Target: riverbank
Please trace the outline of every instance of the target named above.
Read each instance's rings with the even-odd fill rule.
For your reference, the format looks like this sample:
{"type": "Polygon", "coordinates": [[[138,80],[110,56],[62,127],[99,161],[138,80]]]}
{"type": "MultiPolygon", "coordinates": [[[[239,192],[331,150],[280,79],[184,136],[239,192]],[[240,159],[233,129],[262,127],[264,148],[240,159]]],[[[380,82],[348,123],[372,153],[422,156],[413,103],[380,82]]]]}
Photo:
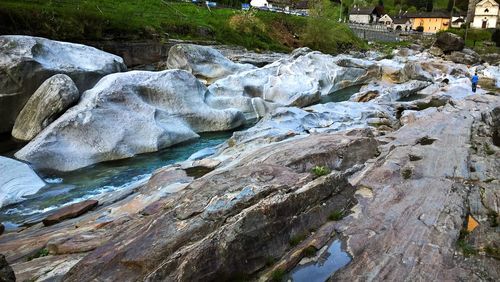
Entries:
{"type": "MultiPolygon", "coordinates": [[[[214,41],[220,44],[243,46],[251,50],[262,51],[268,50],[286,52],[305,45],[305,35],[308,19],[304,17],[260,11],[247,12],[239,10],[224,8],[208,10],[206,7],[184,2],[147,0],[143,1],[43,1],[7,1],[0,2],[0,34],[17,34],[36,35],[54,39],[78,43],[114,41],[143,41],[152,40],[160,43],[170,39],[214,41]]],[[[324,26],[330,32],[338,35],[334,37],[329,37],[328,48],[338,53],[364,48],[365,44],[352,33],[346,25],[331,21],[325,21],[324,26]]]]}
{"type": "MultiPolygon", "coordinates": [[[[36,169],[54,169],[79,174],[78,169],[92,168],[115,181],[130,180],[126,174],[115,179],[112,172],[98,167],[138,161],[150,169],[147,178],[112,192],[89,197],[88,201],[66,206],[13,232],[9,230],[0,236],[0,253],[5,254],[19,280],[63,279],[69,281],[108,280],[277,280],[304,275],[332,279],[367,279],[373,277],[420,279],[469,280],[479,275],[483,279],[497,280],[498,205],[492,199],[498,198],[499,114],[499,65],[479,64],[471,68],[448,60],[449,54],[435,55],[418,45],[394,50],[390,57],[373,51],[332,56],[302,47],[263,66],[231,61],[211,47],[182,44],[171,47],[164,71],[124,71],[120,58],[89,48],[24,37],[1,37],[13,43],[4,46],[23,49],[34,41],[40,49],[50,45],[53,50],[72,47],[64,53],[86,52],[107,62],[99,67],[68,55],[62,65],[58,56],[44,52],[23,56],[23,60],[41,62],[41,66],[56,65],[71,79],[101,74],[103,78],[84,92],[74,106],[58,110],[57,118],[41,129],[14,157],[29,162],[36,169]],[[184,140],[198,140],[203,143],[205,131],[235,131],[226,135],[192,155],[184,140]],[[150,151],[175,150],[174,143],[185,152],[179,159],[151,159],[150,151]],[[470,77],[475,70],[480,76],[481,88],[472,95],[470,77]],[[95,67],[76,74],[71,72],[84,63],[95,67]],[[480,224],[467,230],[471,216],[480,224]],[[319,266],[325,259],[328,269],[319,266]],[[240,124],[249,125],[241,131],[240,124]]],[[[46,199],[72,193],[70,186],[66,189],[39,189],[46,199]]],[[[39,87],[32,96],[53,97],[54,88],[39,87]]],[[[43,85],[54,80],[50,75],[36,82],[43,85]]],[[[10,52],[13,65],[19,64],[17,52],[10,52]]],[[[27,84],[15,84],[22,93],[27,84]]],[[[31,203],[27,200],[10,207],[31,203]]]]}

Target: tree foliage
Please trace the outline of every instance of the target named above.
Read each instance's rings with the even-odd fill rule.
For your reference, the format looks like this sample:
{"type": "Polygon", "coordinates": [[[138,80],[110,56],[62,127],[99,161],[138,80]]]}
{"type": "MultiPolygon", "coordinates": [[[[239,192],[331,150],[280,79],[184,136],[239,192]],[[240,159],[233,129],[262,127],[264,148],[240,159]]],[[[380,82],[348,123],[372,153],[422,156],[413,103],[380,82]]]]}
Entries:
{"type": "Polygon", "coordinates": [[[307,19],[307,24],[302,38],[305,45],[313,49],[328,53],[336,53],[348,50],[357,45],[362,45],[361,40],[354,36],[346,25],[337,23],[333,20],[335,17],[335,11],[331,1],[329,0],[309,0],[309,16],[307,19]]]}
{"type": "Polygon", "coordinates": [[[500,47],[500,29],[497,28],[493,33],[491,39],[494,43],[495,42],[497,47],[500,47]]]}

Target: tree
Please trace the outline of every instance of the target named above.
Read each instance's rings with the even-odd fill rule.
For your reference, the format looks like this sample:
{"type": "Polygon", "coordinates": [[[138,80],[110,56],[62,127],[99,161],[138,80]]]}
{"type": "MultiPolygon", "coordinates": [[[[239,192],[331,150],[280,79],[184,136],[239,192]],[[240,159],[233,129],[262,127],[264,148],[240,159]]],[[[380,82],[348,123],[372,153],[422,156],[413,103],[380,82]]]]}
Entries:
{"type": "Polygon", "coordinates": [[[431,12],[433,9],[433,0],[427,0],[426,6],[426,10],[427,12],[431,12]]]}
{"type": "Polygon", "coordinates": [[[497,47],[500,47],[500,29],[497,28],[493,33],[491,39],[494,43],[495,42],[497,47]]]}
{"type": "Polygon", "coordinates": [[[305,45],[313,49],[321,51],[325,53],[336,53],[353,47],[355,42],[355,37],[346,25],[337,23],[334,19],[335,17],[335,11],[330,0],[309,0],[309,16],[307,19],[307,24],[302,38],[305,45]]]}
{"type": "Polygon", "coordinates": [[[448,0],[447,7],[447,11],[451,12],[453,8],[453,5],[455,0],[448,0]]]}

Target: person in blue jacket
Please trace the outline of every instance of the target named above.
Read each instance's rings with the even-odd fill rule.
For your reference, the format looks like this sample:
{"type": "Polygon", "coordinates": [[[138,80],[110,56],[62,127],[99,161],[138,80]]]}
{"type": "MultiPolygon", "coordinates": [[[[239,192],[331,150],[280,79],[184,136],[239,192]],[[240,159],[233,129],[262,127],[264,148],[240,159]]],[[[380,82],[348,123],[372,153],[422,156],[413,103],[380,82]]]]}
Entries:
{"type": "Polygon", "coordinates": [[[477,83],[478,85],[479,78],[477,74],[477,71],[472,78],[471,80],[472,82],[472,92],[475,93],[477,88],[477,83]]]}

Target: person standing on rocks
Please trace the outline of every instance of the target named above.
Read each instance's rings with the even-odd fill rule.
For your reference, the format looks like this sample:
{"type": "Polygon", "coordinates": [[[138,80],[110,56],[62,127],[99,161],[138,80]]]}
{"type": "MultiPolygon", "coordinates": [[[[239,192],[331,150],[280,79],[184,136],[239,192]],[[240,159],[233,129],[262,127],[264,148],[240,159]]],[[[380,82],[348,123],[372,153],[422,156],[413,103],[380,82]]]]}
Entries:
{"type": "Polygon", "coordinates": [[[477,72],[475,72],[475,73],[471,80],[472,82],[472,92],[475,93],[476,93],[477,86],[479,79],[478,74],[477,76],[477,72]]]}

